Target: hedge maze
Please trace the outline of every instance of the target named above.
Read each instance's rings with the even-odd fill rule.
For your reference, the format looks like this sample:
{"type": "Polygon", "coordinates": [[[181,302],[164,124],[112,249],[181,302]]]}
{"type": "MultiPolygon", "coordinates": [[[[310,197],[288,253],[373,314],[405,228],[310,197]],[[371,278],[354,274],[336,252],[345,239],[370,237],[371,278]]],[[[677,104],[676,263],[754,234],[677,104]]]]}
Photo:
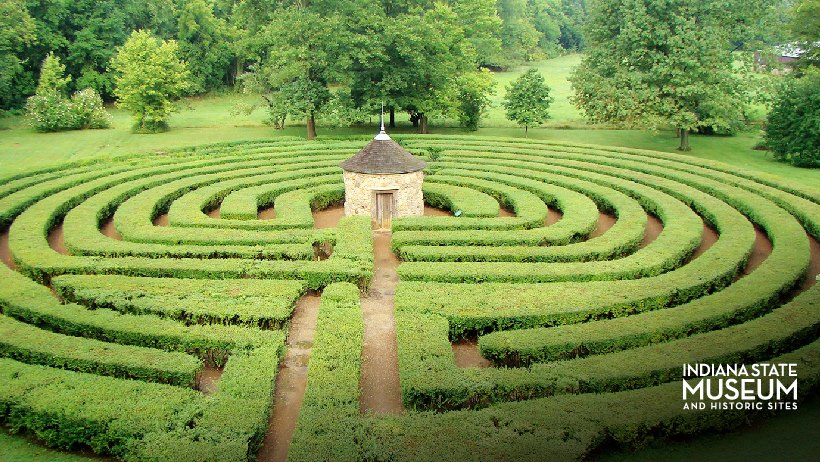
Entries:
{"type": "Polygon", "coordinates": [[[13,431],[28,430],[49,445],[70,449],[84,446],[126,460],[253,460],[268,428],[276,376],[294,306],[308,292],[321,292],[319,318],[310,356],[307,390],[289,452],[290,460],[578,459],[604,445],[638,446],[651,439],[727,428],[745,422],[751,414],[738,411],[686,411],[681,409],[681,365],[698,362],[798,362],[800,395],[814,392],[820,373],[820,287],[814,283],[820,257],[820,194],[695,158],[647,151],[510,139],[449,136],[400,136],[404,148],[426,159],[425,202],[460,215],[394,219],[391,248],[401,259],[394,312],[404,414],[389,416],[362,415],[359,407],[363,330],[360,301],[374,275],[370,219],[343,217],[335,228],[315,228],[313,212],[344,200],[340,163],[363,146],[365,138],[311,142],[288,139],[204,146],[92,163],[77,163],[6,178],[0,182],[0,224],[5,265],[0,265],[0,422],[13,431]],[[494,367],[456,367],[452,342],[472,339],[494,367]],[[213,393],[199,391],[205,369],[225,368],[213,393]],[[275,218],[258,219],[259,211],[273,207],[275,218]],[[755,255],[767,240],[772,252],[755,255]]]}

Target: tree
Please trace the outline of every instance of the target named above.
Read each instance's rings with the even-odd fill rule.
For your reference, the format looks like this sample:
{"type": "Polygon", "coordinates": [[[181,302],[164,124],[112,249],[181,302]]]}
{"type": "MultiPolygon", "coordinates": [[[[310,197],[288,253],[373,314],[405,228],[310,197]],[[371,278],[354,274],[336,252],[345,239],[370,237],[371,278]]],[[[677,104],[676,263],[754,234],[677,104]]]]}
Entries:
{"type": "Polygon", "coordinates": [[[800,167],[820,168],[820,70],[807,69],[805,76],[798,79],[790,78],[784,85],[768,117],[764,137],[765,143],[776,159],[789,162],[800,167]]]}
{"type": "Polygon", "coordinates": [[[453,11],[458,19],[459,25],[463,28],[465,37],[471,44],[475,50],[478,66],[490,66],[497,65],[501,59],[501,28],[502,22],[498,14],[495,0],[459,0],[453,6],[453,11]]]}
{"type": "Polygon", "coordinates": [[[42,64],[36,92],[39,96],[48,93],[53,93],[57,95],[65,95],[67,87],[72,80],[70,76],[65,76],[65,67],[53,53],[49,53],[42,64]]]}
{"type": "Polygon", "coordinates": [[[392,71],[385,75],[386,90],[403,110],[407,111],[423,135],[429,132],[429,118],[448,114],[457,104],[459,77],[476,69],[475,50],[467,40],[454,12],[447,5],[438,4],[421,15],[404,15],[389,22],[386,35],[389,39],[387,49],[392,71]]]}
{"type": "Polygon", "coordinates": [[[503,103],[506,111],[506,118],[524,126],[527,133],[529,126],[540,124],[549,119],[549,107],[553,100],[550,94],[550,89],[545,83],[543,76],[535,69],[529,69],[528,71],[516,79],[506,87],[506,92],[503,103]]]}
{"type": "Polygon", "coordinates": [[[252,67],[250,73],[243,78],[248,89],[262,94],[274,120],[284,120],[288,117],[297,117],[306,119],[307,139],[311,140],[316,138],[316,117],[331,98],[328,83],[340,80],[347,65],[345,49],[346,37],[341,18],[337,16],[323,16],[298,6],[292,6],[278,11],[273,20],[258,33],[256,47],[264,53],[252,67]]]}
{"type": "Polygon", "coordinates": [[[174,102],[182,96],[190,87],[190,73],[185,62],[178,59],[178,48],[175,41],[162,41],[144,30],[138,30],[133,32],[111,61],[111,70],[116,73],[116,87],[114,92],[118,99],[118,105],[132,113],[135,123],[133,129],[139,133],[153,133],[167,130],[167,118],[176,108],[174,102]]]}
{"type": "Polygon", "coordinates": [[[180,55],[188,64],[192,75],[191,79],[193,91],[197,93],[218,88],[224,84],[233,58],[233,54],[230,45],[230,36],[226,22],[215,17],[212,8],[209,3],[204,0],[193,0],[185,3],[179,15],[177,39],[179,40],[180,55]]]}
{"type": "Polygon", "coordinates": [[[0,110],[9,109],[20,104],[27,89],[30,93],[32,81],[26,78],[24,60],[21,56],[25,46],[32,43],[35,39],[35,24],[22,0],[4,0],[0,5],[0,70],[0,110]]]}
{"type": "Polygon", "coordinates": [[[538,57],[539,33],[528,14],[528,7],[527,0],[499,0],[498,4],[499,14],[502,20],[501,39],[506,59],[501,67],[507,67],[524,60],[531,60],[538,57]]]}
{"type": "Polygon", "coordinates": [[[27,99],[26,107],[28,120],[37,131],[46,132],[92,128],[106,128],[110,126],[111,118],[103,106],[102,100],[97,92],[90,88],[76,92],[69,101],[66,97],[65,89],[72,81],[71,76],[65,76],[65,67],[56,56],[50,53],[42,63],[36,94],[27,99]]]}
{"type": "Polygon", "coordinates": [[[753,90],[734,67],[733,40],[746,37],[762,15],[766,15],[770,0],[729,0],[717,2],[699,2],[687,0],[600,0],[592,6],[586,35],[588,50],[582,62],[570,78],[575,94],[573,101],[592,121],[653,128],[671,125],[681,130],[680,150],[689,150],[689,131],[701,127],[710,127],[715,130],[730,129],[744,117],[743,109],[753,90]]]}
{"type": "Polygon", "coordinates": [[[465,128],[473,131],[477,130],[480,119],[490,104],[489,96],[494,93],[495,82],[490,72],[483,68],[481,71],[463,74],[459,79],[458,84],[458,106],[456,110],[460,124],[465,128]]]}
{"type": "Polygon", "coordinates": [[[805,52],[799,59],[800,67],[812,66],[820,68],[820,0],[799,0],[795,3],[791,13],[791,32],[805,52]]]}
{"type": "Polygon", "coordinates": [[[560,0],[530,0],[529,8],[531,17],[533,18],[533,24],[539,35],[539,46],[550,58],[558,55],[560,48],[559,39],[561,35],[561,25],[567,21],[562,10],[562,5],[560,0]]]}

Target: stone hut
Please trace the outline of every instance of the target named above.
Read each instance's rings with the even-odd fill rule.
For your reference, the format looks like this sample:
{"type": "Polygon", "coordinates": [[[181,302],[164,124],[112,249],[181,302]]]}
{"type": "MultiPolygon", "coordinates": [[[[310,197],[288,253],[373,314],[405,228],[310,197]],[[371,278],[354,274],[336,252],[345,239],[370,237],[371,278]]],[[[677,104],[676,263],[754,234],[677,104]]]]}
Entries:
{"type": "Polygon", "coordinates": [[[422,191],[424,161],[415,157],[405,150],[386,133],[382,122],[380,132],[373,140],[354,156],[342,162],[340,166],[344,171],[345,197],[345,216],[371,216],[374,229],[390,229],[392,218],[423,215],[424,207],[422,191]]]}

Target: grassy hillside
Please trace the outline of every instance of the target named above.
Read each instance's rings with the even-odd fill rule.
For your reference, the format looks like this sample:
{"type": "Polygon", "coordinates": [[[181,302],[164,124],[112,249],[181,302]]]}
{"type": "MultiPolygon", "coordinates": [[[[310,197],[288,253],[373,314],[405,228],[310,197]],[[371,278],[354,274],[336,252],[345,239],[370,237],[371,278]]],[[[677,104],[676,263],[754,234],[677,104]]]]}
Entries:
{"type": "MultiPolygon", "coordinates": [[[[22,117],[0,118],[0,176],[56,163],[100,156],[115,156],[141,152],[159,151],[175,147],[224,141],[268,138],[285,135],[304,136],[304,126],[294,125],[282,130],[275,130],[263,124],[264,111],[259,109],[249,115],[231,113],[236,102],[251,104],[259,102],[257,97],[230,93],[185,99],[181,105],[181,110],[170,118],[172,130],[168,133],[149,135],[130,134],[131,121],[128,113],[114,108],[110,109],[114,119],[113,128],[106,130],[91,130],[44,134],[34,132],[22,117]]],[[[574,54],[532,64],[542,72],[555,98],[552,108],[553,119],[542,128],[529,130],[530,138],[601,144],[674,152],[678,144],[672,133],[664,131],[616,130],[595,129],[585,125],[581,115],[569,102],[571,89],[567,78],[573,67],[580,63],[580,55],[574,54]]],[[[820,171],[799,169],[773,161],[764,152],[751,150],[760,135],[754,130],[734,137],[692,137],[693,151],[687,154],[697,157],[720,160],[739,167],[752,169],[762,173],[812,186],[820,184],[820,171]]],[[[474,133],[478,135],[524,137],[525,131],[506,119],[501,104],[505,85],[529,68],[525,66],[509,72],[495,73],[497,85],[493,103],[478,132],[465,132],[457,127],[454,121],[434,120],[430,129],[435,133],[474,133]]],[[[364,126],[335,129],[324,127],[319,120],[319,137],[351,134],[370,134],[376,129],[377,116],[364,126]]],[[[392,133],[414,132],[405,114],[398,114],[399,125],[392,133]]]]}

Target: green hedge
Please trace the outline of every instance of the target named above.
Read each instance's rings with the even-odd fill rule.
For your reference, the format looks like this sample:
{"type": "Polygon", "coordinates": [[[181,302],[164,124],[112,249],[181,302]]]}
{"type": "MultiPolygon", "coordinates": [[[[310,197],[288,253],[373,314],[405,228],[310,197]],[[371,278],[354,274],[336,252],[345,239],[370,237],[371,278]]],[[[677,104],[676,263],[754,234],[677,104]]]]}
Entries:
{"type": "Polygon", "coordinates": [[[137,316],[120,314],[104,309],[90,311],[84,307],[74,304],[62,304],[52,296],[48,288],[41,286],[0,264],[0,273],[8,284],[0,285],[0,306],[5,315],[38,327],[73,336],[91,338],[107,342],[156,348],[168,351],[181,351],[196,355],[210,364],[219,365],[224,364],[230,352],[254,347],[263,343],[275,343],[284,341],[283,333],[276,331],[262,331],[229,326],[184,326],[177,322],[148,315],[137,316]]]}
{"type": "Polygon", "coordinates": [[[433,207],[450,211],[454,214],[460,210],[460,217],[497,217],[500,209],[498,201],[489,195],[473,189],[435,182],[436,176],[429,176],[424,183],[422,191],[425,203],[433,207]]]}
{"type": "Polygon", "coordinates": [[[537,195],[523,190],[486,180],[452,175],[443,175],[437,174],[430,178],[437,183],[476,189],[495,198],[502,206],[515,212],[516,217],[478,218],[467,217],[456,219],[449,217],[407,217],[394,220],[393,225],[393,231],[424,230],[444,230],[479,229],[483,230],[518,229],[526,229],[542,226],[548,214],[547,206],[537,195]]]}
{"type": "MultiPolygon", "coordinates": [[[[342,177],[338,173],[339,167],[329,167],[317,168],[305,163],[290,165],[289,168],[301,167],[301,169],[284,173],[256,176],[245,179],[223,181],[189,192],[173,202],[168,211],[170,225],[182,227],[207,227],[258,230],[286,229],[290,227],[311,228],[313,224],[310,212],[310,202],[313,197],[305,197],[305,191],[319,188],[319,196],[336,191],[342,186],[342,177]],[[279,204],[278,216],[271,220],[256,220],[256,213],[250,218],[234,219],[230,200],[229,207],[225,212],[220,206],[220,220],[215,220],[206,215],[205,211],[213,209],[220,205],[223,197],[231,191],[227,188],[237,188],[251,186],[261,184],[266,189],[264,205],[271,204],[275,201],[279,204]],[[326,189],[325,185],[335,185],[337,189],[326,189]],[[307,208],[308,214],[303,213],[307,208]]],[[[338,157],[331,162],[321,162],[321,165],[338,163],[338,157]]]]}
{"type": "Polygon", "coordinates": [[[302,281],[240,279],[236,280],[203,280],[90,275],[58,276],[52,280],[53,289],[64,299],[96,309],[107,308],[129,314],[152,314],[181,321],[187,324],[216,324],[254,326],[265,329],[282,329],[290,318],[295,302],[305,292],[306,284],[302,281]]]}
{"type": "Polygon", "coordinates": [[[199,413],[202,402],[201,394],[193,390],[165,385],[118,379],[21,363],[8,359],[0,359],[0,421],[12,431],[29,430],[47,445],[67,449],[89,445],[95,452],[121,457],[126,455],[134,441],[149,433],[172,431],[185,427],[199,413]]]}
{"type": "Polygon", "coordinates": [[[127,378],[192,387],[196,384],[197,373],[202,369],[202,363],[198,359],[183,353],[169,352],[142,347],[119,345],[86,338],[67,336],[42,330],[4,316],[0,316],[0,356],[31,364],[40,364],[65,369],[123,378],[127,378]]]}
{"type": "Polygon", "coordinates": [[[125,457],[126,461],[140,462],[144,461],[173,462],[188,460],[195,461],[233,462],[246,460],[251,461],[256,459],[256,453],[267,430],[272,404],[275,379],[279,361],[283,353],[282,345],[267,345],[253,350],[238,352],[232,355],[219,381],[217,391],[206,398],[199,414],[190,420],[186,427],[176,427],[148,433],[138,441],[134,441],[125,457]]]}
{"type": "MultiPolygon", "coordinates": [[[[677,439],[703,433],[716,433],[747,426],[751,420],[774,413],[770,411],[746,411],[716,410],[694,411],[683,409],[681,402],[681,381],[618,393],[565,395],[519,402],[499,403],[486,409],[440,413],[417,413],[368,421],[365,430],[369,438],[365,441],[361,460],[386,460],[405,461],[428,460],[491,460],[542,461],[547,459],[564,460],[581,460],[594,454],[596,449],[617,447],[633,449],[665,439],[677,439]]],[[[771,359],[772,363],[797,363],[800,376],[799,399],[802,405],[816,393],[820,371],[820,340],[806,346],[771,359]]]]}
{"type": "Polygon", "coordinates": [[[645,387],[680,379],[682,363],[745,363],[769,360],[772,356],[789,351],[815,339],[820,331],[820,320],[816,315],[820,303],[818,295],[820,288],[816,286],[768,314],[739,325],[667,342],[599,356],[535,365],[528,369],[457,369],[453,362],[453,355],[447,337],[447,321],[440,316],[401,312],[396,317],[403,400],[407,408],[440,410],[482,407],[498,401],[529,399],[535,397],[566,393],[606,392],[645,387]]]}
{"type": "Polygon", "coordinates": [[[288,461],[314,461],[318,460],[349,461],[361,460],[359,455],[358,441],[364,437],[362,433],[362,420],[359,410],[361,362],[363,335],[363,324],[358,289],[350,284],[341,283],[328,286],[322,295],[315,336],[310,356],[306,390],[297,425],[288,453],[288,461]]]}

